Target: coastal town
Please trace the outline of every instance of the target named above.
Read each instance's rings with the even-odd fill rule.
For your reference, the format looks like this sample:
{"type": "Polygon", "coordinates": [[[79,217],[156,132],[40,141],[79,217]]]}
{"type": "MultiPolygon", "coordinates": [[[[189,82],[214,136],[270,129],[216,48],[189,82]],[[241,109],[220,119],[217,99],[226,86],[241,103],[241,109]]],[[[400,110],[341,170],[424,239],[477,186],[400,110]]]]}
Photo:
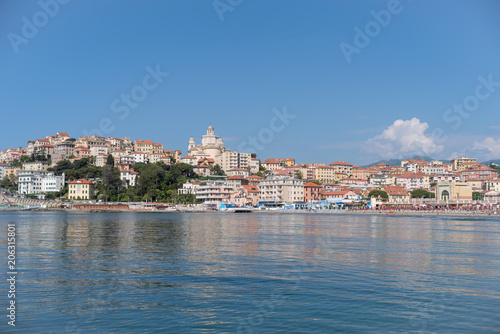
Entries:
{"type": "Polygon", "coordinates": [[[476,205],[496,210],[500,201],[499,166],[493,163],[486,165],[474,158],[462,157],[448,161],[416,159],[404,159],[396,166],[383,163],[362,167],[342,161],[335,161],[328,164],[315,162],[299,163],[292,157],[276,157],[259,160],[253,152],[239,152],[226,147],[222,138],[215,134],[214,126],[210,125],[198,144],[192,136],[188,141],[187,152],[145,139],[104,137],[96,135],[73,138],[67,133],[61,132],[38,139],[29,140],[26,147],[4,149],[0,154],[1,208],[62,208],[89,209],[148,209],[152,210],[171,209],[180,206],[222,211],[243,208],[256,208],[272,210],[366,209],[414,209],[443,207],[461,209],[476,205]]]}

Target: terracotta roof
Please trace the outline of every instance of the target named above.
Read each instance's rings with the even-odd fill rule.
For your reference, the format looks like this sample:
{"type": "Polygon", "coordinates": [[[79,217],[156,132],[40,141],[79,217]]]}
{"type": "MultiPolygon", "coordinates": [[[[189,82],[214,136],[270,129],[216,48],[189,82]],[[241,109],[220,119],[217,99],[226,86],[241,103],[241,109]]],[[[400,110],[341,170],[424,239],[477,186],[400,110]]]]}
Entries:
{"type": "Polygon", "coordinates": [[[242,180],[246,180],[246,179],[240,176],[236,175],[234,176],[227,177],[227,180],[238,180],[236,179],[242,180]]]}
{"type": "Polygon", "coordinates": [[[69,182],[69,184],[89,184],[93,185],[96,184],[92,182],[84,179],[80,179],[73,181],[69,182]]]}
{"type": "Polygon", "coordinates": [[[304,184],[304,187],[312,187],[321,188],[321,186],[316,184],[312,182],[308,182],[304,184]]]}
{"type": "Polygon", "coordinates": [[[241,168],[234,168],[232,169],[228,170],[230,171],[248,171],[248,170],[241,168]]]}
{"type": "Polygon", "coordinates": [[[252,176],[248,176],[247,179],[251,178],[254,179],[262,179],[264,178],[257,175],[250,175],[252,176]]]}
{"type": "Polygon", "coordinates": [[[135,140],[135,144],[144,144],[151,145],[153,144],[152,140],[135,140]]]}
{"type": "Polygon", "coordinates": [[[184,159],[197,159],[195,157],[191,156],[187,155],[189,156],[182,157],[181,160],[184,159]]]}
{"type": "Polygon", "coordinates": [[[203,157],[205,158],[201,158],[197,161],[200,162],[205,161],[205,160],[209,162],[215,162],[215,160],[211,158],[209,158],[203,157]]]}
{"type": "Polygon", "coordinates": [[[394,186],[388,186],[390,187],[385,187],[384,190],[388,195],[408,195],[408,193],[404,187],[394,186]]]}
{"type": "Polygon", "coordinates": [[[245,185],[241,186],[244,188],[249,192],[258,192],[259,190],[260,189],[256,186],[252,185],[245,185]]]}
{"type": "Polygon", "coordinates": [[[329,164],[330,166],[335,165],[341,165],[348,166],[352,166],[351,164],[341,161],[337,161],[329,164]]]}

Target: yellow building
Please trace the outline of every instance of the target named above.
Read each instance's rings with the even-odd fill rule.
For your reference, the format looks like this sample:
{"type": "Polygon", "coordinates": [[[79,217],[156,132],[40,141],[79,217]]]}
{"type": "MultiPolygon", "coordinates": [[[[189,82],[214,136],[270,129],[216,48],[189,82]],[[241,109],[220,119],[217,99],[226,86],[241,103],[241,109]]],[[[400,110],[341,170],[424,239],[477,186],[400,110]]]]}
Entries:
{"type": "Polygon", "coordinates": [[[25,162],[27,163],[23,163],[22,168],[25,171],[46,171],[48,167],[48,164],[45,162],[25,162]]]}
{"type": "Polygon", "coordinates": [[[347,174],[338,172],[337,173],[336,168],[332,167],[324,166],[320,166],[315,168],[315,179],[321,182],[339,182],[345,178],[349,177],[348,176],[347,174]]]}
{"type": "Polygon", "coordinates": [[[455,159],[453,159],[451,160],[451,164],[454,171],[458,171],[460,167],[461,164],[468,163],[477,163],[477,159],[473,158],[463,157],[455,159]]]}
{"type": "Polygon", "coordinates": [[[353,166],[354,168],[354,166],[348,163],[341,161],[337,161],[335,162],[330,164],[329,166],[334,168],[335,172],[338,173],[342,173],[347,175],[348,176],[352,176],[353,166]]]}
{"type": "Polygon", "coordinates": [[[163,150],[164,152],[163,145],[160,143],[153,143],[152,146],[152,153],[155,154],[161,154],[159,153],[163,154],[164,153],[163,150]]]}
{"type": "Polygon", "coordinates": [[[359,179],[368,179],[372,174],[376,174],[375,171],[368,169],[360,167],[353,167],[352,172],[352,178],[359,179]]]}
{"type": "Polygon", "coordinates": [[[277,158],[272,160],[278,161],[282,167],[290,167],[295,165],[295,159],[293,158],[277,158]]]}
{"type": "Polygon", "coordinates": [[[69,188],[68,197],[70,200],[75,199],[86,199],[86,200],[94,198],[95,190],[95,183],[84,179],[79,179],[69,183],[69,188]]]}
{"type": "Polygon", "coordinates": [[[134,151],[136,152],[147,153],[148,155],[153,153],[153,144],[152,140],[135,140],[134,147],[134,151]]]}
{"type": "Polygon", "coordinates": [[[472,188],[470,184],[466,182],[438,182],[436,192],[437,192],[436,197],[438,202],[459,201],[463,202],[464,201],[468,202],[472,201],[472,188]]]}
{"type": "Polygon", "coordinates": [[[16,167],[8,166],[10,167],[6,167],[4,171],[4,177],[10,176],[10,174],[14,174],[16,177],[18,174],[22,169],[21,167],[16,167]]]}

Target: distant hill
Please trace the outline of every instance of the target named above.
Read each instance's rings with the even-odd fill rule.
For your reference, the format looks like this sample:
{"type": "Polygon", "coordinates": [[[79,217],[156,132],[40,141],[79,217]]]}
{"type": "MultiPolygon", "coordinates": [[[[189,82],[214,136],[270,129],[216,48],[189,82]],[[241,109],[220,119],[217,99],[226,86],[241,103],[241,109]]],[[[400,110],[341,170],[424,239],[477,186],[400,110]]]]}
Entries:
{"type": "Polygon", "coordinates": [[[382,160],[366,165],[360,167],[366,168],[381,164],[382,163],[392,166],[401,166],[401,160],[397,159],[393,159],[389,160],[382,160]]]}
{"type": "Polygon", "coordinates": [[[500,165],[500,159],[492,159],[494,160],[485,161],[487,162],[483,162],[481,163],[488,166],[492,163],[493,163],[497,165],[500,165]]]}
{"type": "MultiPolygon", "coordinates": [[[[370,167],[383,163],[387,164],[391,166],[401,166],[401,161],[404,159],[391,159],[389,160],[382,160],[360,167],[366,168],[370,167]]],[[[434,159],[429,157],[423,156],[415,156],[407,159],[419,159],[423,160],[428,161],[438,160],[443,162],[444,163],[450,163],[450,161],[448,160],[434,159]]]]}

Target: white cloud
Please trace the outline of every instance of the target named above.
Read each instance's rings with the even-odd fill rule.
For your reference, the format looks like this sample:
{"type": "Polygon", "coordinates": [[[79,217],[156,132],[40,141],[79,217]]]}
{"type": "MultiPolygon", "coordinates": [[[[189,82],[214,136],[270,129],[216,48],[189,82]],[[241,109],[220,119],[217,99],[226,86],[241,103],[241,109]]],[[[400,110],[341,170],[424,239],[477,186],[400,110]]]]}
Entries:
{"type": "Polygon", "coordinates": [[[424,133],[430,126],[425,122],[421,122],[417,117],[410,120],[397,120],[380,134],[375,137],[368,140],[366,150],[371,153],[374,153],[384,158],[399,158],[410,157],[414,155],[431,155],[440,153],[443,149],[443,145],[438,145],[433,137],[424,133]]]}
{"type": "Polygon", "coordinates": [[[496,140],[492,137],[488,137],[481,141],[475,141],[472,147],[472,151],[476,154],[480,156],[484,156],[486,158],[492,159],[496,158],[500,158],[500,139],[496,140]]]}

